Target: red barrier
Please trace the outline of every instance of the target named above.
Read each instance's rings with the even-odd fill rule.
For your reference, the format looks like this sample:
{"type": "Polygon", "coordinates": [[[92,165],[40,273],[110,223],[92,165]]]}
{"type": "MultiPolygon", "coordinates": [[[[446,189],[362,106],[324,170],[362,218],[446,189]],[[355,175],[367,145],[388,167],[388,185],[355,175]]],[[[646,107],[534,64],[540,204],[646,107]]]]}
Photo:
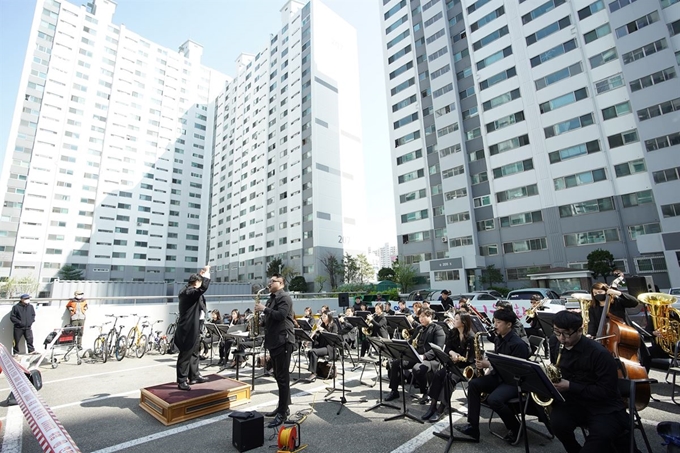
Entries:
{"type": "Polygon", "coordinates": [[[53,412],[40,396],[26,376],[26,370],[14,360],[4,345],[0,343],[0,372],[5,372],[8,381],[15,397],[34,435],[45,453],[75,453],[80,451],[53,412]]]}

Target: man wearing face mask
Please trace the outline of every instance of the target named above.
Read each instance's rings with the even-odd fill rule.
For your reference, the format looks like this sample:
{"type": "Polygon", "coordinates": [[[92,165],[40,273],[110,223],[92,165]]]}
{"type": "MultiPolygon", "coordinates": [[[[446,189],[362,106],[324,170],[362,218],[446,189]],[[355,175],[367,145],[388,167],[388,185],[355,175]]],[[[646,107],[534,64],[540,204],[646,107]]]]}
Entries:
{"type": "Polygon", "coordinates": [[[609,287],[606,283],[598,282],[591,287],[592,300],[589,310],[588,337],[595,338],[597,335],[597,331],[604,308],[607,294],[611,300],[609,313],[623,320],[626,320],[626,308],[632,308],[637,306],[639,302],[636,298],[630,295],[609,287]]]}
{"type": "Polygon", "coordinates": [[[84,298],[84,293],[80,289],[74,292],[74,296],[66,305],[70,315],[70,327],[80,327],[80,332],[78,333],[77,342],[78,349],[82,349],[82,339],[84,324],[86,317],[85,313],[88,308],[87,302],[84,298]]]}

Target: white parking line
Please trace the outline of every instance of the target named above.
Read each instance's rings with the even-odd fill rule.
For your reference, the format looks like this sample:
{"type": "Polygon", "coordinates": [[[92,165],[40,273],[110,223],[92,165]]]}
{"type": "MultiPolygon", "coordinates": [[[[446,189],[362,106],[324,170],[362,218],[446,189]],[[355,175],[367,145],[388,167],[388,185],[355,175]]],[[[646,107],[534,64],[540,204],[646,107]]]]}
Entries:
{"type": "Polygon", "coordinates": [[[22,449],[23,415],[19,406],[17,405],[9,408],[7,412],[7,421],[4,425],[4,434],[2,444],[0,450],[4,453],[21,453],[22,449]]]}

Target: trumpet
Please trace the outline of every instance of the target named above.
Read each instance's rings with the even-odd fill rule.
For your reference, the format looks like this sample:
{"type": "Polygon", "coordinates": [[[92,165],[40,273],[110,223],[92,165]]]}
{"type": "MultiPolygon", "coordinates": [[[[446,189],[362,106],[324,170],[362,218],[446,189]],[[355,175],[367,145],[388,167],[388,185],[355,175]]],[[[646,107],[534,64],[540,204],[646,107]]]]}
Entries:
{"type": "Polygon", "coordinates": [[[368,327],[363,327],[362,330],[363,334],[367,336],[371,336],[373,332],[373,323],[372,323],[374,315],[373,314],[369,314],[366,318],[366,322],[368,325],[368,327]]]}
{"type": "Polygon", "coordinates": [[[526,316],[525,321],[530,324],[533,319],[536,315],[536,311],[540,309],[543,306],[545,299],[542,299],[536,306],[531,308],[526,311],[526,316]]]}

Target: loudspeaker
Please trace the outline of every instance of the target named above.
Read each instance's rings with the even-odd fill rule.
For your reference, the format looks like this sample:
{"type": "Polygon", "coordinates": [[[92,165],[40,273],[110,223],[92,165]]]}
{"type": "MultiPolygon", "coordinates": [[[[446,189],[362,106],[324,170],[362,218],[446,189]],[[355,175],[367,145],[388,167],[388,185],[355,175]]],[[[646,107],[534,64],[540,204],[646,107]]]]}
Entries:
{"type": "Polygon", "coordinates": [[[234,447],[240,452],[246,451],[263,446],[264,442],[264,419],[263,415],[257,412],[253,412],[253,417],[247,419],[233,418],[233,428],[232,439],[234,447]]]}
{"type": "Polygon", "coordinates": [[[349,307],[349,294],[347,293],[339,293],[338,296],[338,301],[339,307],[349,307]]]}
{"type": "Polygon", "coordinates": [[[643,293],[649,292],[653,292],[655,288],[648,289],[647,284],[645,277],[632,276],[628,277],[625,277],[625,280],[629,294],[635,297],[643,293]]]}

